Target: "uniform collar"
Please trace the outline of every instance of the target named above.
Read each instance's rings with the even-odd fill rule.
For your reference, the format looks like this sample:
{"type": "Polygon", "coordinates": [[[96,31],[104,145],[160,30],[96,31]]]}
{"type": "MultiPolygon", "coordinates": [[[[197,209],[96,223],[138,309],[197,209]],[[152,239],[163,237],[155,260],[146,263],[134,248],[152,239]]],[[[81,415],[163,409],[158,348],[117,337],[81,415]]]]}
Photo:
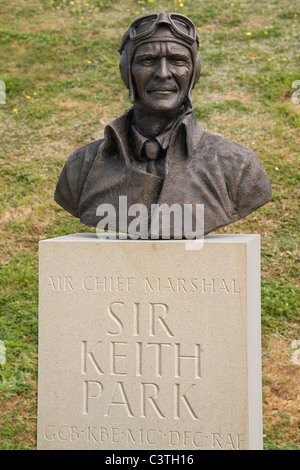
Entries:
{"type": "MultiPolygon", "coordinates": [[[[136,141],[140,152],[147,138],[138,132],[132,124],[133,107],[131,107],[120,116],[106,126],[104,133],[104,146],[102,150],[104,156],[106,157],[118,154],[124,159],[126,164],[130,165],[133,158],[128,140],[128,136],[132,131],[133,137],[136,141]]],[[[156,138],[164,150],[172,143],[173,139],[177,136],[180,129],[184,131],[188,156],[191,156],[194,152],[205,129],[197,123],[193,107],[189,107],[178,119],[172,127],[168,130],[156,137],[156,138]]]]}
{"type": "MultiPolygon", "coordinates": [[[[140,133],[132,123],[130,130],[131,130],[132,146],[133,150],[134,149],[135,156],[138,160],[142,160],[143,150],[145,144],[149,139],[140,133]]],[[[172,129],[170,129],[160,134],[153,139],[154,140],[158,141],[158,142],[163,150],[165,151],[169,145],[172,129]]]]}

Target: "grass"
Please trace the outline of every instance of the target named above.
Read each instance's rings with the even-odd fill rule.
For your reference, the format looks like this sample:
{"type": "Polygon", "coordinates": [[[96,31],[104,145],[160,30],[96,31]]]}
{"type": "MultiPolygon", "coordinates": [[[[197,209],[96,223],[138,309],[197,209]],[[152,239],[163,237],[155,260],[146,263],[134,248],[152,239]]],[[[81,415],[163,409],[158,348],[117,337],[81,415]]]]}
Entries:
{"type": "Polygon", "coordinates": [[[53,200],[55,185],[66,158],[76,148],[102,136],[105,125],[129,106],[126,90],[119,75],[117,49],[125,29],[136,16],[153,11],[177,11],[191,17],[199,29],[202,76],[192,95],[198,121],[207,129],[242,143],[254,150],[262,161],[272,181],[273,199],[270,203],[241,221],[222,229],[218,233],[260,233],[262,246],[262,320],[264,415],[265,449],[299,450],[298,415],[296,390],[300,367],[291,362],[291,343],[299,334],[299,281],[298,277],[299,189],[300,105],[292,101],[293,83],[300,79],[299,19],[300,11],[296,4],[285,0],[210,1],[174,0],[2,0],[0,8],[0,79],[6,83],[6,104],[0,104],[0,196],[0,251],[1,258],[0,285],[0,339],[6,346],[6,364],[0,364],[0,449],[35,449],[36,419],[38,281],[37,277],[38,243],[40,239],[89,230],[62,210],[53,200]]]}

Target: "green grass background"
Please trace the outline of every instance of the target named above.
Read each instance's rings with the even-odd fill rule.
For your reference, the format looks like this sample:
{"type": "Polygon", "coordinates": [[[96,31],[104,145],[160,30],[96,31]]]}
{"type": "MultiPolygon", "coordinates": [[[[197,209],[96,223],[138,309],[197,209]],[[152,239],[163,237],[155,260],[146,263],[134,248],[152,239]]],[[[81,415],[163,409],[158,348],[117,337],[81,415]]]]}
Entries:
{"type": "MultiPolygon", "coordinates": [[[[299,200],[300,96],[297,101],[297,91],[300,87],[300,56],[299,33],[300,3],[281,0],[250,0],[242,2],[191,0],[19,0],[0,0],[0,78],[6,85],[6,104],[0,104],[0,192],[1,198],[0,223],[0,341],[5,345],[6,357],[0,365],[0,449],[34,449],[36,440],[37,339],[38,297],[38,243],[41,239],[89,230],[54,203],[53,194],[57,180],[65,160],[74,149],[102,136],[105,125],[129,107],[127,92],[119,75],[117,50],[124,31],[135,17],[151,11],[177,11],[190,17],[197,24],[202,62],[202,75],[193,93],[193,100],[198,121],[209,131],[221,134],[253,149],[262,161],[271,179],[273,191],[273,201],[243,220],[217,232],[222,233],[260,233],[262,246],[262,303],[263,355],[268,356],[268,340],[275,335],[292,342],[299,333],[299,275],[298,270],[299,200]]],[[[265,421],[265,449],[300,449],[299,434],[288,413],[279,411],[275,425],[265,421]]]]}

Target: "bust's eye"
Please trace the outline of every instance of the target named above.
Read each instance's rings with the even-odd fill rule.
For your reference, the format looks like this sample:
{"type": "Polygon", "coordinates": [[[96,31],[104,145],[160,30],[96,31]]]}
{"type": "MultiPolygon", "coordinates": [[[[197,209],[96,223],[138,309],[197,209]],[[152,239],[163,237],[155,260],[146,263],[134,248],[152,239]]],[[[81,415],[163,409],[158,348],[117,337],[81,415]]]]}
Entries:
{"type": "Polygon", "coordinates": [[[143,58],[140,62],[141,64],[146,65],[152,65],[155,61],[155,59],[150,57],[146,58],[148,57],[143,58]]]}
{"type": "Polygon", "coordinates": [[[171,63],[175,65],[182,66],[188,65],[185,59],[181,58],[171,58],[170,60],[170,64],[171,63]]]}

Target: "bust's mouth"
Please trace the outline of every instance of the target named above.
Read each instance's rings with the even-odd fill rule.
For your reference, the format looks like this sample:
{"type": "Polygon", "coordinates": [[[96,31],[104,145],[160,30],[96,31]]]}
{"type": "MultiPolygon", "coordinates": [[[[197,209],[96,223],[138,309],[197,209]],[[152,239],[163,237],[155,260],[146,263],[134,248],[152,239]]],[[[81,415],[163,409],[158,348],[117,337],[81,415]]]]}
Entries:
{"type": "Polygon", "coordinates": [[[177,93],[177,91],[178,91],[176,87],[152,87],[147,90],[147,93],[152,94],[156,94],[164,96],[167,96],[173,93],[177,93]]]}

